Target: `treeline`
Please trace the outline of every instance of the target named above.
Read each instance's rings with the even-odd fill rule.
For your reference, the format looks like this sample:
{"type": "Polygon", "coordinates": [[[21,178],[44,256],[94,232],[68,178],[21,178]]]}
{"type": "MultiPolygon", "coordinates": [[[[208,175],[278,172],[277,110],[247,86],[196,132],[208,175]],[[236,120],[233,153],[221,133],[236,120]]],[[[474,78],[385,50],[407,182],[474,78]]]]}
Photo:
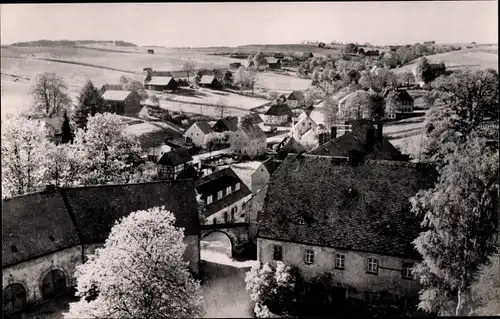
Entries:
{"type": "Polygon", "coordinates": [[[19,42],[13,43],[12,46],[30,47],[43,46],[72,46],[88,44],[103,44],[121,46],[136,47],[137,45],[132,43],[119,40],[115,41],[111,40],[75,40],[77,41],[69,40],[35,40],[37,41],[19,42]]]}

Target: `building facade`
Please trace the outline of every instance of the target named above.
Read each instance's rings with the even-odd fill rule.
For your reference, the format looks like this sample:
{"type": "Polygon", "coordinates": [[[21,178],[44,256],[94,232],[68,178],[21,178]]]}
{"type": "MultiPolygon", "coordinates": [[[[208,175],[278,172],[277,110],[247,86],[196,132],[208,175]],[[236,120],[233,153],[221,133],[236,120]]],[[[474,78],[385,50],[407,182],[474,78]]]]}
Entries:
{"type": "Polygon", "coordinates": [[[175,148],[177,149],[172,149],[168,152],[163,154],[157,162],[157,170],[158,178],[165,180],[173,180],[177,178],[179,174],[193,164],[193,159],[191,155],[188,150],[181,148],[175,148]]]}
{"type": "Polygon", "coordinates": [[[205,138],[209,133],[213,132],[213,131],[209,124],[205,122],[201,121],[199,121],[194,123],[186,130],[186,132],[182,135],[186,138],[190,138],[192,142],[196,147],[200,148],[203,146],[205,138]]]}
{"type": "Polygon", "coordinates": [[[287,104],[281,103],[283,104],[273,104],[266,112],[262,117],[266,125],[279,125],[287,123],[293,116],[293,113],[287,104]]]}
{"type": "Polygon", "coordinates": [[[136,115],[140,112],[142,107],[141,105],[142,97],[135,91],[126,91],[110,90],[106,90],[102,95],[102,97],[108,105],[110,105],[115,112],[120,115],[136,115]]]}
{"type": "Polygon", "coordinates": [[[238,128],[230,137],[230,151],[233,153],[245,155],[252,157],[258,156],[264,154],[266,151],[266,141],[267,135],[256,125],[243,125],[238,128]]]}

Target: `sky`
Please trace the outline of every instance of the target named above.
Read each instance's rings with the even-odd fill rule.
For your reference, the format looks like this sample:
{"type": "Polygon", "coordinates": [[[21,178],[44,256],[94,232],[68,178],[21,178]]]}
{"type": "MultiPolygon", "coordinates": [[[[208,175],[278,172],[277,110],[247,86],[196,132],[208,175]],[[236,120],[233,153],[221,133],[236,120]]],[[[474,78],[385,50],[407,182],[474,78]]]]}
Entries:
{"type": "Polygon", "coordinates": [[[376,45],[405,44],[434,40],[438,43],[498,43],[498,1],[407,1],[363,2],[351,2],[267,2],[183,3],[120,3],[50,4],[0,4],[1,45],[7,45],[11,43],[43,39],[52,40],[122,40],[140,45],[152,45],[176,47],[235,46],[249,44],[290,44],[308,40],[368,43],[376,45]]]}

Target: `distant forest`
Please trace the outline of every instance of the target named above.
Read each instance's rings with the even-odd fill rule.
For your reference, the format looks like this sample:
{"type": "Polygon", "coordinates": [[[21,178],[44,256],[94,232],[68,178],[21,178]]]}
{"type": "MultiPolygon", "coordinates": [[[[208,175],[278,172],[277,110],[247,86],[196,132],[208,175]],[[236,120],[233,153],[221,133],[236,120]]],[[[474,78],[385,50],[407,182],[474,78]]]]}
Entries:
{"type": "Polygon", "coordinates": [[[115,41],[110,40],[106,41],[92,40],[78,40],[74,41],[70,40],[55,40],[57,41],[49,40],[36,40],[38,41],[21,42],[17,42],[12,44],[12,46],[22,46],[26,47],[33,46],[74,46],[88,44],[102,44],[119,46],[130,47],[137,47],[137,45],[132,43],[119,40],[115,41]]]}

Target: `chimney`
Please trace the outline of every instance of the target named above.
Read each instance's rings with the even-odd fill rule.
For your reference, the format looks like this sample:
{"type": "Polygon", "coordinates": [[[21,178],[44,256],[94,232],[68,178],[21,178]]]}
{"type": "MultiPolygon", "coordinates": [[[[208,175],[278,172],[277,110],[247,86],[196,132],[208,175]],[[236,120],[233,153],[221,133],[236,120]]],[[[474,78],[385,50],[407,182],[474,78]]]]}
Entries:
{"type": "Polygon", "coordinates": [[[326,143],[327,141],[327,133],[321,133],[318,135],[319,145],[322,145],[326,143]]]}
{"type": "Polygon", "coordinates": [[[377,141],[380,146],[382,144],[383,132],[383,122],[380,120],[377,125],[377,141]]]}
{"type": "Polygon", "coordinates": [[[373,150],[373,149],[375,141],[375,129],[371,127],[366,129],[366,134],[365,147],[368,152],[374,151],[373,150]]]}
{"type": "Polygon", "coordinates": [[[331,140],[336,139],[337,135],[337,128],[336,126],[332,126],[331,129],[330,138],[331,140]]]}

